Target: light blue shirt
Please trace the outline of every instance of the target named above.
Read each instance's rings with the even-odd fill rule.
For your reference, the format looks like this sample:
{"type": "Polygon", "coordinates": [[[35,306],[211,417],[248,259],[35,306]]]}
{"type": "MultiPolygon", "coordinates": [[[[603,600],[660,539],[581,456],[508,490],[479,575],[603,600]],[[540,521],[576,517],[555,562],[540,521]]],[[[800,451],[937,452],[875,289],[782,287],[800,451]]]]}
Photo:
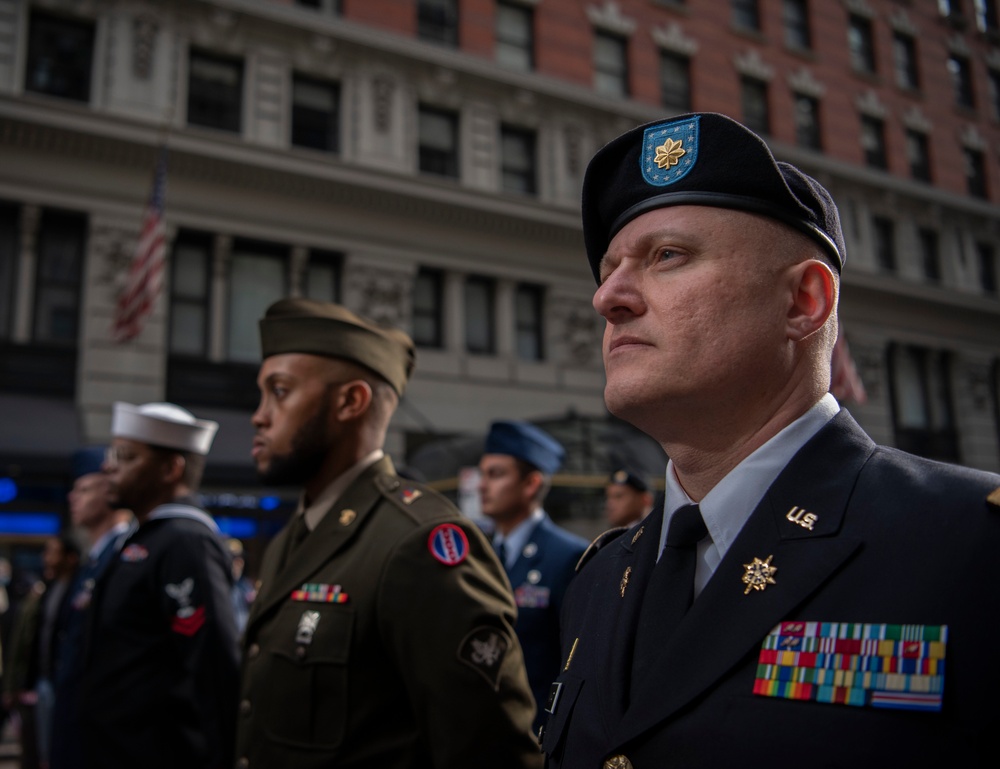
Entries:
{"type": "MultiPolygon", "coordinates": [[[[695,596],[699,595],[719,565],[746,522],[772,484],[795,454],[824,426],[839,412],[840,407],[833,395],[827,393],[808,411],[781,431],[743,460],[710,490],[706,496],[698,503],[709,534],[697,547],[698,557],[695,578],[695,596]]],[[[693,503],[677,479],[672,461],[667,464],[664,518],[659,547],[662,553],[670,520],[678,508],[693,503]]]]}
{"type": "Polygon", "coordinates": [[[493,545],[495,549],[499,548],[500,544],[504,544],[506,551],[506,560],[504,564],[505,570],[510,571],[520,555],[537,523],[545,516],[542,508],[536,508],[531,515],[519,524],[506,536],[498,533],[494,536],[493,545]]]}

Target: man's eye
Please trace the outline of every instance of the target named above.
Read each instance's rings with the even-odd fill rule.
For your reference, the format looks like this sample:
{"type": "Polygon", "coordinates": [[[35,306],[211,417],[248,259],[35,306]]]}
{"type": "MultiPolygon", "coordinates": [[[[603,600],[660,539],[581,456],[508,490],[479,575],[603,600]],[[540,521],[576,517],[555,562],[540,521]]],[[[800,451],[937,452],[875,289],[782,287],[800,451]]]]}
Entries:
{"type": "Polygon", "coordinates": [[[668,248],[663,248],[658,253],[658,260],[668,260],[677,256],[678,256],[677,252],[672,249],[668,248]]]}

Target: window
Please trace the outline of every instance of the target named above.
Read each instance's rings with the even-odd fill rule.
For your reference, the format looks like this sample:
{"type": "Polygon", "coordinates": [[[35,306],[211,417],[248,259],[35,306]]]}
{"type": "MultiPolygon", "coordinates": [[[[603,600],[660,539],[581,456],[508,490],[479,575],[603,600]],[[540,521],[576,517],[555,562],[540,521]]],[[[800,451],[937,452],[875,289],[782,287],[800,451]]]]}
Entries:
{"type": "Polygon", "coordinates": [[[758,0],[732,0],[732,14],[733,24],[737,27],[748,30],[760,31],[760,16],[758,4],[758,0]]]}
{"type": "Polygon", "coordinates": [[[491,354],[495,352],[495,285],[492,280],[484,277],[473,276],[466,279],[464,296],[466,348],[468,352],[482,354],[491,354]]]}
{"type": "Polygon", "coordinates": [[[972,196],[985,199],[987,194],[984,159],[983,152],[967,147],[963,149],[968,193],[972,196]]]}
{"type": "Polygon", "coordinates": [[[896,272],[896,253],[894,224],[891,219],[875,216],[873,220],[873,227],[874,247],[877,267],[883,272],[888,273],[896,272]]]}
{"type": "Polygon", "coordinates": [[[972,81],[971,66],[969,61],[966,57],[951,53],[946,64],[952,79],[955,104],[960,107],[969,108],[974,108],[974,98],[972,81]]]}
{"type": "Polygon", "coordinates": [[[243,69],[242,62],[191,50],[187,110],[188,124],[235,132],[240,132],[242,107],[243,69]]]}
{"type": "Polygon", "coordinates": [[[997,33],[1000,28],[1000,22],[998,19],[997,0],[974,0],[974,8],[977,28],[984,33],[997,33]]]}
{"type": "Polygon", "coordinates": [[[916,44],[912,36],[896,31],[893,35],[893,51],[895,75],[897,84],[900,88],[916,91],[919,87],[919,81],[917,65],[916,44]]]}
{"type": "Polygon", "coordinates": [[[502,125],[501,130],[501,167],[502,187],[503,191],[531,195],[536,193],[535,149],[536,141],[534,132],[502,125]]]}
{"type": "Polygon", "coordinates": [[[962,0],[938,0],[938,5],[940,14],[951,21],[960,22],[964,21],[962,10],[962,0]]]}
{"type": "Polygon", "coordinates": [[[1000,72],[992,68],[987,70],[987,79],[992,116],[994,120],[1000,120],[1000,72]]]}
{"type": "Polygon", "coordinates": [[[442,348],[444,344],[443,333],[443,287],[444,277],[441,271],[421,267],[415,278],[412,303],[412,331],[415,344],[423,347],[442,348]]]}
{"type": "Polygon", "coordinates": [[[851,63],[855,71],[867,74],[874,74],[876,70],[872,23],[868,18],[854,14],[849,16],[848,39],[851,63]]]}
{"type": "Polygon", "coordinates": [[[787,46],[791,48],[806,50],[811,48],[811,37],[809,25],[807,0],[784,0],[783,5],[784,39],[787,46]]]}
{"type": "Polygon", "coordinates": [[[66,345],[76,345],[78,341],[80,282],[87,231],[86,217],[80,214],[45,210],[42,214],[38,232],[38,243],[34,324],[33,337],[35,341],[66,345]]]}
{"type": "Polygon", "coordinates": [[[294,74],[292,88],[292,145],[316,149],[337,153],[340,148],[340,87],[337,83],[313,79],[294,74]]]}
{"type": "Polygon", "coordinates": [[[0,340],[9,339],[11,335],[13,319],[13,301],[17,274],[16,267],[19,261],[19,209],[13,205],[0,203],[0,340]]]}
{"type": "Polygon", "coordinates": [[[925,228],[919,228],[918,233],[924,277],[931,283],[941,283],[941,266],[939,248],[939,237],[936,231],[925,228]]]}
{"type": "Polygon", "coordinates": [[[861,115],[861,142],[866,164],[873,168],[887,169],[887,157],[883,121],[875,117],[867,115],[861,115]]]}
{"type": "Polygon", "coordinates": [[[752,130],[760,134],[769,134],[770,126],[767,92],[768,87],[766,82],[755,78],[743,76],[741,80],[741,95],[743,122],[752,130]]]}
{"type": "Polygon", "coordinates": [[[418,0],[417,7],[417,21],[418,37],[422,40],[454,47],[458,45],[458,0],[418,0]]]}
{"type": "Polygon", "coordinates": [[[89,102],[94,42],[94,23],[75,20],[32,11],[29,24],[25,90],[83,102],[89,102]]]}
{"type": "Polygon", "coordinates": [[[342,4],[341,0],[295,0],[295,5],[319,10],[334,15],[341,15],[342,11],[342,4]]]}
{"type": "Polygon", "coordinates": [[[929,151],[929,143],[927,137],[924,133],[910,129],[906,133],[906,147],[911,176],[915,179],[927,182],[931,182],[931,169],[929,151]]]}
{"type": "Polygon", "coordinates": [[[678,113],[683,113],[691,110],[691,94],[690,59],[686,56],[661,50],[660,59],[660,73],[661,101],[664,107],[678,113]]]}
{"type": "Polygon", "coordinates": [[[342,258],[340,254],[323,250],[310,250],[304,276],[305,283],[302,288],[302,294],[307,298],[319,301],[330,302],[339,302],[341,298],[341,272],[342,258]]]}
{"type": "Polygon", "coordinates": [[[529,71],[534,67],[534,54],[533,9],[515,2],[506,2],[502,0],[497,4],[496,57],[499,64],[518,70],[529,71]]]}
{"type": "Polygon", "coordinates": [[[237,241],[234,246],[230,262],[226,349],[226,359],[237,362],[256,362],[260,360],[260,349],[258,331],[258,322],[270,304],[287,295],[287,253],[287,249],[269,244],[237,241]]]}
{"type": "Polygon", "coordinates": [[[893,344],[889,349],[890,374],[896,447],[934,460],[959,461],[958,444],[954,422],[949,380],[950,362],[947,353],[913,346],[893,344]]]}
{"type": "Polygon", "coordinates": [[[517,287],[515,299],[516,341],[517,357],[523,360],[535,361],[542,360],[544,356],[543,339],[543,321],[542,314],[544,291],[542,287],[533,285],[522,284],[517,287]]]}
{"type": "Polygon", "coordinates": [[[992,245],[985,243],[978,243],[977,247],[978,267],[980,284],[984,292],[995,296],[998,292],[997,271],[995,252],[992,245]]]}
{"type": "Polygon", "coordinates": [[[817,99],[803,94],[794,94],[794,99],[796,142],[799,146],[816,150],[822,149],[821,142],[821,130],[819,116],[819,103],[817,99]]]}
{"type": "Polygon", "coordinates": [[[627,43],[625,38],[605,31],[596,30],[594,46],[595,87],[598,92],[610,96],[625,96],[629,95],[627,60],[627,43]]]}
{"type": "Polygon", "coordinates": [[[419,140],[418,156],[419,170],[424,173],[453,178],[459,178],[458,133],[458,116],[452,112],[421,106],[419,110],[418,126],[419,140]]]}
{"type": "Polygon", "coordinates": [[[210,280],[210,271],[212,248],[211,237],[205,234],[181,231],[176,238],[172,260],[169,333],[169,348],[171,353],[203,358],[207,357],[208,343],[210,280]]]}

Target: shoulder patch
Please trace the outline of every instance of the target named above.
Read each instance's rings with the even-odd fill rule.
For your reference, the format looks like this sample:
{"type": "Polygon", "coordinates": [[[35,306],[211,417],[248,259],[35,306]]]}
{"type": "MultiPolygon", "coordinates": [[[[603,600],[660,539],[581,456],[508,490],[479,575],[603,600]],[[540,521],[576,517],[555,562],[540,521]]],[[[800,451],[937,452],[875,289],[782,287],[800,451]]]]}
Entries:
{"type": "Polygon", "coordinates": [[[458,651],[458,659],[481,675],[490,685],[495,690],[499,690],[499,682],[502,663],[512,643],[505,633],[495,628],[487,626],[482,626],[476,628],[466,635],[460,644],[458,651]]]}
{"type": "Polygon", "coordinates": [[[1000,487],[996,488],[987,497],[987,502],[1000,509],[1000,487]]]}
{"type": "Polygon", "coordinates": [[[618,527],[606,531],[593,540],[578,561],[574,571],[578,572],[581,571],[588,561],[602,548],[619,537],[628,530],[628,527],[618,527]]]}
{"type": "Polygon", "coordinates": [[[461,527],[452,523],[445,523],[437,526],[431,531],[428,540],[428,549],[433,557],[441,563],[447,566],[453,566],[462,563],[468,555],[470,549],[468,539],[461,527]]]}

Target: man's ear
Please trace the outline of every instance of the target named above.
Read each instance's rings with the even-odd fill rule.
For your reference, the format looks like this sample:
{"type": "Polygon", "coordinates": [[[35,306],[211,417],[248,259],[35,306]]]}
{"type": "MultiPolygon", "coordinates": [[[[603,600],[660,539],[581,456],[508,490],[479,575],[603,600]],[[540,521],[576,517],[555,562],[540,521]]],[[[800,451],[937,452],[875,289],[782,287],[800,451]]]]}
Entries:
{"type": "Polygon", "coordinates": [[[170,453],[164,461],[163,468],[163,479],[166,484],[173,485],[180,483],[183,479],[186,467],[186,460],[184,456],[178,453],[170,453]]]}
{"type": "Polygon", "coordinates": [[[529,501],[535,499],[544,481],[542,473],[536,469],[527,474],[524,480],[523,492],[529,501]]]}
{"type": "Polygon", "coordinates": [[[786,320],[786,330],[789,340],[801,341],[822,328],[835,309],[837,296],[836,282],[831,267],[820,260],[810,259],[794,265],[789,272],[791,293],[786,320]]]}
{"type": "Polygon", "coordinates": [[[373,392],[371,387],[365,380],[357,379],[340,386],[335,409],[337,418],[341,421],[347,421],[359,418],[367,412],[373,399],[373,392]]]}

